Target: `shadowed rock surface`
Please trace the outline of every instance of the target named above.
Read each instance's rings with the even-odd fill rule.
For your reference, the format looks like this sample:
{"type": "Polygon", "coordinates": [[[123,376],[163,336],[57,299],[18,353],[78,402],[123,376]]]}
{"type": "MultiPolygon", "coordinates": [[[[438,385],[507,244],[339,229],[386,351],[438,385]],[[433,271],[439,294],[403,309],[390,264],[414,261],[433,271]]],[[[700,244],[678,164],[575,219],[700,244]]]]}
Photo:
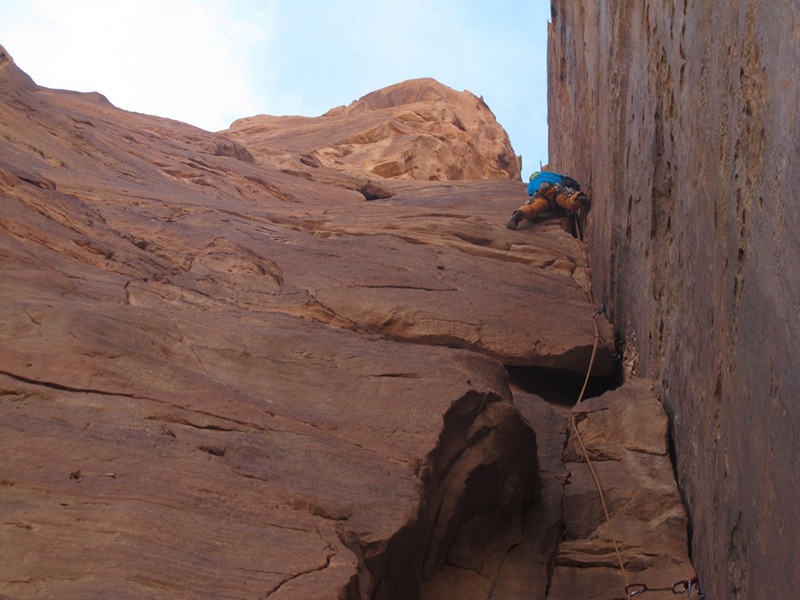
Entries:
{"type": "Polygon", "coordinates": [[[597,488],[575,434],[571,433],[563,456],[570,475],[564,493],[564,518],[565,540],[559,545],[548,598],[555,600],[625,597],[625,583],[614,547],[615,540],[630,583],[644,583],[649,589],[668,588],[677,582],[691,580],[696,574],[688,556],[687,517],[673,475],[673,468],[668,453],[668,420],[649,380],[631,379],[618,389],[585,401],[573,409],[578,430],[603,488],[610,515],[610,527],[606,520],[597,488]]]}
{"type": "Polygon", "coordinates": [[[679,481],[693,520],[692,554],[708,599],[796,598],[800,584],[800,512],[800,479],[793,472],[800,449],[798,383],[800,237],[797,232],[800,178],[797,160],[800,143],[800,88],[796,74],[800,65],[800,6],[795,2],[677,2],[661,1],[588,3],[577,0],[555,0],[549,36],[549,90],[550,159],[580,180],[594,200],[587,226],[596,301],[607,303],[620,336],[626,339],[629,369],[655,381],[672,423],[679,481]]]}

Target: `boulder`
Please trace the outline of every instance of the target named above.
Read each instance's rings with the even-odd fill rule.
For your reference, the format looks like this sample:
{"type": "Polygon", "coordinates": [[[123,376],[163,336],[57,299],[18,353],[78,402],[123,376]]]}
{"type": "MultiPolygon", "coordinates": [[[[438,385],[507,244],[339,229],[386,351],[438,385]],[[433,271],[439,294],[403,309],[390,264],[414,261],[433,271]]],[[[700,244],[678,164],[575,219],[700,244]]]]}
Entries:
{"type": "Polygon", "coordinates": [[[394,193],[392,189],[369,180],[365,184],[360,187],[358,191],[364,196],[366,200],[373,200],[384,199],[392,197],[394,193]]]}

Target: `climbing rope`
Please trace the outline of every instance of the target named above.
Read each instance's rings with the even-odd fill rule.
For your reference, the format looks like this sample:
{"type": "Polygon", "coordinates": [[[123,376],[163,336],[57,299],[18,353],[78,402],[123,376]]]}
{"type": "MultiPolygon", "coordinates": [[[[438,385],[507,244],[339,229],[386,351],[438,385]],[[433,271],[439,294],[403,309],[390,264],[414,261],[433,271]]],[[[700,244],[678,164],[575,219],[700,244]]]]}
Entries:
{"type": "MultiPolygon", "coordinates": [[[[598,491],[601,502],[622,576],[624,580],[626,592],[626,597],[630,597],[628,590],[630,583],[612,524],[606,499],[598,476],[579,431],[575,414],[571,418],[572,427],[598,491]]],[[[593,347],[589,364],[583,386],[574,407],[578,406],[583,400],[591,375],[599,344],[601,340],[597,319],[600,314],[605,314],[605,306],[593,314],[595,335],[593,347]]],[[[574,213],[574,224],[577,238],[583,244],[583,240],[578,213],[574,213]]],[[[591,286],[588,291],[590,304],[593,304],[591,286]]]]}
{"type": "MultiPolygon", "coordinates": [[[[600,481],[585,445],[579,432],[575,414],[571,418],[572,427],[598,491],[605,516],[620,569],[626,588],[626,596],[629,596],[627,591],[630,583],[624,564],[613,527],[606,499],[600,481]]],[[[595,312],[593,316],[595,331],[595,339],[589,365],[583,387],[576,402],[575,408],[582,402],[592,371],[594,361],[601,338],[597,322],[597,316],[604,314],[605,310],[604,308],[595,312]]]]}
{"type": "MultiPolygon", "coordinates": [[[[697,591],[699,598],[703,600],[704,596],[701,590],[696,576],[688,580],[675,582],[670,588],[651,588],[642,583],[631,583],[628,576],[613,527],[604,491],[588,452],[579,431],[575,414],[571,418],[571,425],[595,484],[600,498],[606,521],[619,565],[620,571],[625,584],[625,594],[628,599],[647,592],[670,591],[674,594],[682,594],[689,598],[693,590],[697,591]]],[[[600,336],[597,318],[600,314],[606,315],[606,308],[604,306],[593,314],[595,336],[594,343],[584,383],[573,410],[582,402],[589,382],[598,348],[600,343],[604,339],[600,336]]],[[[583,238],[577,213],[574,216],[575,231],[579,240],[583,243],[583,238]]],[[[594,305],[591,286],[588,291],[590,304],[594,305]]]]}

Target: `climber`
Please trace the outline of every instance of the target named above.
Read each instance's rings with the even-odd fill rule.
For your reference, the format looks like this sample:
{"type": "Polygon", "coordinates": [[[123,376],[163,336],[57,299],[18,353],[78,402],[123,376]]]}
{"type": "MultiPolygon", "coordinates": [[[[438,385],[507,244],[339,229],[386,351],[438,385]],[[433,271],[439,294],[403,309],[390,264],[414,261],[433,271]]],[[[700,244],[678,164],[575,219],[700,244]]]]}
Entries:
{"type": "Polygon", "coordinates": [[[584,193],[579,191],[581,185],[576,181],[568,176],[546,171],[535,172],[531,175],[527,190],[529,197],[528,201],[521,207],[514,211],[511,218],[507,224],[507,228],[515,230],[523,218],[532,222],[544,212],[556,210],[560,208],[572,213],[576,212],[582,207],[589,209],[591,203],[589,199],[584,193]]]}

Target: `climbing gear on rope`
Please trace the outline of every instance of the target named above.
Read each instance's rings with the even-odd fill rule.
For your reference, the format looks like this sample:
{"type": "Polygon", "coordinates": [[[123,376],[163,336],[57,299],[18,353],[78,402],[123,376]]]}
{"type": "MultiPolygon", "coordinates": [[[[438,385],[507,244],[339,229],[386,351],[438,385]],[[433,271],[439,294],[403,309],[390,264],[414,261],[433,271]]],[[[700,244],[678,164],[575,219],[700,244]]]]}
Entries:
{"type": "Polygon", "coordinates": [[[674,594],[680,594],[689,597],[692,591],[696,590],[701,600],[704,599],[704,595],[700,589],[697,577],[691,579],[674,583],[671,587],[659,588],[651,588],[644,584],[639,583],[626,585],[626,594],[631,597],[648,592],[670,591],[674,594]]]}
{"type": "MultiPolygon", "coordinates": [[[[584,242],[582,229],[581,228],[580,221],[579,217],[577,213],[573,213],[573,219],[575,230],[575,237],[582,243],[584,242]]],[[[605,309],[605,304],[604,307],[605,309]]]]}

